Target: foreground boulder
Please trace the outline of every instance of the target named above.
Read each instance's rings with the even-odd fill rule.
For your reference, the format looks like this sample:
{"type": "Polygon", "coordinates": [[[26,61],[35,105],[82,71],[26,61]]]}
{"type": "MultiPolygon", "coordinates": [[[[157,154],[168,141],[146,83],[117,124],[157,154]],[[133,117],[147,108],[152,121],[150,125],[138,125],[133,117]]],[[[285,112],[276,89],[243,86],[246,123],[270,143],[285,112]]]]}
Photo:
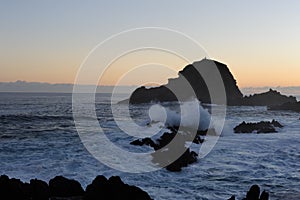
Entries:
{"type": "MultiPolygon", "coordinates": [[[[108,179],[101,175],[97,176],[87,187],[85,191],[81,194],[77,193],[78,196],[67,197],[67,195],[63,195],[66,197],[56,196],[51,196],[49,192],[49,187],[47,183],[41,180],[33,179],[28,183],[24,183],[18,179],[10,178],[5,175],[0,175],[0,199],[3,200],[71,200],[118,200],[122,199],[127,200],[151,200],[151,198],[146,192],[135,186],[131,186],[123,182],[119,176],[113,176],[108,179]]],[[[252,185],[248,192],[243,200],[269,200],[269,193],[264,190],[261,194],[259,185],[252,185]]],[[[66,182],[69,186],[75,184],[74,179],[73,181],[60,176],[53,178],[51,182],[57,183],[66,182]]],[[[227,200],[236,200],[234,195],[227,200]]],[[[77,182],[75,187],[78,189],[77,182]]],[[[70,190],[66,192],[70,194],[70,190]]],[[[60,187],[66,187],[61,185],[60,185],[60,187]]]]}
{"type": "Polygon", "coordinates": [[[144,191],[137,187],[128,185],[123,183],[119,176],[114,176],[110,177],[107,181],[106,177],[102,176],[97,176],[90,185],[87,186],[86,191],[86,192],[83,199],[86,200],[93,200],[104,199],[111,200],[109,199],[116,200],[122,199],[139,200],[151,200],[150,196],[144,191]]]}
{"type": "Polygon", "coordinates": [[[260,133],[277,133],[276,128],[281,128],[283,127],[278,121],[274,120],[270,121],[272,122],[267,121],[263,121],[255,123],[247,123],[244,121],[240,124],[234,128],[234,132],[237,133],[250,133],[255,132],[259,134],[260,133]]]}
{"type": "Polygon", "coordinates": [[[66,178],[61,176],[57,176],[49,181],[49,185],[45,182],[40,180],[34,179],[30,180],[30,183],[24,183],[18,179],[10,178],[3,174],[0,178],[0,199],[3,200],[71,200],[94,200],[98,199],[111,200],[127,199],[134,200],[151,200],[150,196],[146,192],[135,186],[131,186],[123,183],[120,177],[114,176],[107,180],[104,176],[97,176],[93,182],[86,189],[86,191],[83,190],[79,182],[72,180],[66,178]]]}
{"type": "Polygon", "coordinates": [[[48,200],[50,196],[50,191],[47,183],[41,180],[36,179],[32,179],[31,181],[30,179],[30,195],[32,199],[33,200],[48,200]]]}
{"type": "Polygon", "coordinates": [[[53,197],[68,197],[79,196],[83,196],[84,192],[84,191],[79,182],[75,180],[71,180],[66,178],[62,176],[56,176],[56,177],[50,180],[49,182],[50,196],[53,197]]]}
{"type": "Polygon", "coordinates": [[[300,112],[300,102],[287,102],[289,103],[285,103],[280,105],[269,106],[268,109],[271,110],[284,110],[291,111],[300,112]]]}
{"type": "Polygon", "coordinates": [[[18,179],[9,179],[9,177],[5,175],[1,175],[3,176],[0,176],[0,199],[5,199],[24,200],[29,200],[30,195],[30,191],[29,187],[22,182],[18,179]]]}

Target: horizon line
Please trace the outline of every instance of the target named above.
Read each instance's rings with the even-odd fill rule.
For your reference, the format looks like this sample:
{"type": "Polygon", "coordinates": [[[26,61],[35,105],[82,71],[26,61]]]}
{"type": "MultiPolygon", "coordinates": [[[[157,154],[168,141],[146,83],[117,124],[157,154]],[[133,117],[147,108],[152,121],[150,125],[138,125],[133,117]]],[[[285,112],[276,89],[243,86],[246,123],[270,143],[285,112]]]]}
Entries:
{"type": "MultiPolygon", "coordinates": [[[[5,84],[24,83],[30,83],[39,84],[58,85],[70,85],[74,86],[76,84],[72,83],[63,83],[59,82],[55,83],[48,82],[30,81],[21,80],[18,80],[14,81],[0,81],[0,84],[5,84]]],[[[248,85],[250,86],[239,86],[239,88],[247,89],[254,88],[295,88],[300,87],[300,85],[289,85],[285,86],[279,85],[268,85],[258,86],[254,86],[248,85]]],[[[77,85],[84,86],[91,86],[114,87],[138,87],[145,86],[154,87],[158,85],[103,85],[85,84],[79,84],[77,85]]],[[[165,84],[160,84],[163,85],[165,84]]]]}

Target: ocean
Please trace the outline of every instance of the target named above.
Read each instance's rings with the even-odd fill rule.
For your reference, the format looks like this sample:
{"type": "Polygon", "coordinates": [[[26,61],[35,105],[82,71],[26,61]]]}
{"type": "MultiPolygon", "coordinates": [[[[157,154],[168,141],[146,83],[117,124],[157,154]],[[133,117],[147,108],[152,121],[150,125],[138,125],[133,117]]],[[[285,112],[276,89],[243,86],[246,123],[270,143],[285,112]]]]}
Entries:
{"type": "MultiPolygon", "coordinates": [[[[102,174],[108,177],[116,175],[120,176],[126,183],[138,186],[150,194],[153,199],[207,199],[222,200],[227,199],[232,195],[236,195],[238,199],[242,199],[251,185],[257,184],[270,193],[270,199],[300,199],[300,113],[285,111],[268,111],[266,107],[253,107],[237,106],[227,107],[227,112],[224,130],[219,138],[217,143],[208,155],[198,160],[198,162],[183,168],[181,172],[170,172],[165,169],[150,172],[138,173],[129,173],[113,169],[101,163],[89,153],[81,141],[74,124],[72,110],[72,94],[42,93],[0,93],[0,173],[26,181],[35,178],[47,181],[56,176],[60,175],[77,180],[85,187],[98,175],[102,174]],[[278,121],[285,126],[276,133],[268,134],[234,134],[232,129],[243,121],[254,122],[274,119],[278,121]]],[[[132,136],[124,134],[115,122],[111,110],[110,94],[96,94],[96,112],[99,124],[112,143],[130,151],[141,151],[138,148],[128,144],[133,140],[132,136]]],[[[128,119],[122,113],[118,116],[123,124],[128,124],[128,131],[142,133],[152,128],[146,125],[149,121],[147,106],[141,105],[130,108],[134,111],[132,115],[139,128],[130,127],[128,119]]],[[[125,99],[125,95],[120,94],[113,103],[118,109],[123,110],[125,105],[117,105],[117,100],[125,99]]]]}

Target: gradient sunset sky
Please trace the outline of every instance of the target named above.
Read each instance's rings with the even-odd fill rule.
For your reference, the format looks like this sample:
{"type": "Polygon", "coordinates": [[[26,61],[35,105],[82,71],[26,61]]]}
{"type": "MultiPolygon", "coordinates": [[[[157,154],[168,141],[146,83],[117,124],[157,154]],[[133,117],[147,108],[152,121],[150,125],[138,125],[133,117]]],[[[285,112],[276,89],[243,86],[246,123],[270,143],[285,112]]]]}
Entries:
{"type": "MultiPolygon", "coordinates": [[[[82,61],[93,47],[112,35],[125,30],[140,27],[164,27],[176,30],[186,34],[193,38],[204,47],[210,57],[226,64],[234,75],[240,87],[259,86],[300,86],[300,1],[294,0],[258,0],[248,1],[238,0],[182,1],[178,0],[148,1],[135,0],[127,1],[106,1],[52,0],[36,1],[30,0],[24,1],[2,0],[0,4],[0,36],[0,82],[7,82],[19,80],[55,83],[73,83],[78,69],[82,61]]],[[[175,74],[155,71],[148,71],[147,77],[161,75],[158,77],[162,83],[175,74]]],[[[138,75],[127,80],[126,84],[131,85],[140,84],[138,75]]],[[[173,60],[174,65],[179,69],[183,68],[185,63],[173,60]]],[[[102,81],[106,85],[111,85],[110,79],[102,81]]],[[[125,63],[117,62],[122,67],[125,63]]]]}

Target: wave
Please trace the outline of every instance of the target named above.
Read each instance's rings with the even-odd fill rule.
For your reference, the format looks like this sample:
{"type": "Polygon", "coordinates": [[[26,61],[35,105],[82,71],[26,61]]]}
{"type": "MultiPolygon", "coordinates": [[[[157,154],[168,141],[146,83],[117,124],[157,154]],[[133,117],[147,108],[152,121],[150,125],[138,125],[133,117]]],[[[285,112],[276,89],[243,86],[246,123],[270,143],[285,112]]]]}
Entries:
{"type": "Polygon", "coordinates": [[[180,107],[180,112],[176,110],[174,110],[168,107],[164,107],[164,111],[162,107],[163,106],[157,105],[152,106],[149,112],[151,120],[157,122],[162,122],[166,124],[166,126],[175,126],[179,127],[180,126],[184,127],[195,128],[199,130],[207,130],[209,127],[211,119],[211,117],[208,111],[208,110],[203,108],[198,100],[192,100],[194,101],[190,101],[182,103],[180,107]],[[195,116],[199,115],[199,118],[195,116]]]}

